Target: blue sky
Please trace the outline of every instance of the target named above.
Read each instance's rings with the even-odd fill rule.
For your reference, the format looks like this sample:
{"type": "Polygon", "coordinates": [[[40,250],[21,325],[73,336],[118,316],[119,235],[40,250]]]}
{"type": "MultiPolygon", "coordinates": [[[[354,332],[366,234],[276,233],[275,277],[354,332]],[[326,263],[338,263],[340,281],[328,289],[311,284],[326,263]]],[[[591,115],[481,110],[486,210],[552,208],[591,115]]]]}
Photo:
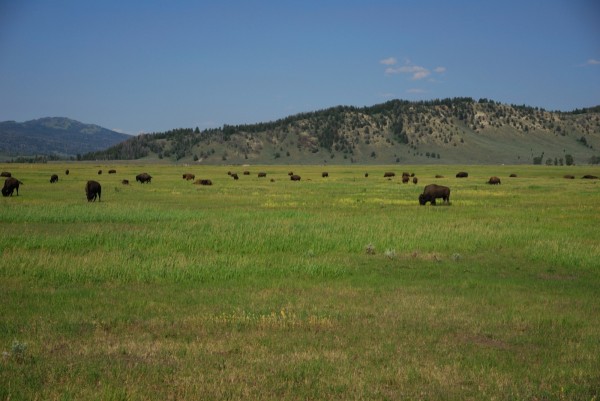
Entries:
{"type": "Polygon", "coordinates": [[[132,134],[161,131],[181,127],[208,127],[275,120],[293,114],[340,105],[366,106],[384,102],[393,98],[420,100],[465,96],[566,111],[600,104],[600,4],[597,0],[499,1],[402,1],[380,0],[228,1],[26,0],[0,0],[0,120],[22,121],[49,116],[63,116],[132,134]]]}

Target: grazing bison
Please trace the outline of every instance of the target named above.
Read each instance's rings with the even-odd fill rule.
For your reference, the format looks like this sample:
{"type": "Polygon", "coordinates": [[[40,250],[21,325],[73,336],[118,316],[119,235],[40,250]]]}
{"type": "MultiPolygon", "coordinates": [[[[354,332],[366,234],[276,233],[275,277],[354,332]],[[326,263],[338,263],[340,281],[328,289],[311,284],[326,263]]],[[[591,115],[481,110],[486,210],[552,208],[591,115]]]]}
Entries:
{"type": "Polygon", "coordinates": [[[291,171],[289,171],[288,174],[288,176],[291,176],[295,174],[291,171]]]}
{"type": "Polygon", "coordinates": [[[388,178],[395,177],[395,173],[393,172],[385,172],[384,174],[384,178],[388,178]]]}
{"type": "Polygon", "coordinates": [[[238,180],[239,178],[238,174],[236,173],[232,173],[231,176],[234,180],[238,180]]]}
{"type": "Polygon", "coordinates": [[[12,177],[12,174],[9,172],[4,171],[0,173],[0,177],[12,177]]]}
{"type": "Polygon", "coordinates": [[[101,184],[96,181],[91,180],[86,183],[85,189],[86,195],[88,202],[97,200],[96,199],[97,196],[99,202],[100,200],[101,202],[101,184]]]}
{"type": "Polygon", "coordinates": [[[501,184],[501,181],[499,177],[493,176],[491,177],[490,177],[487,183],[491,185],[497,185],[501,184]]]}
{"type": "Polygon", "coordinates": [[[441,198],[444,202],[449,203],[450,189],[447,187],[434,184],[429,185],[425,186],[424,191],[419,197],[419,201],[420,205],[425,205],[428,201],[432,205],[436,205],[436,199],[441,198]]]}
{"type": "Polygon", "coordinates": [[[4,186],[1,191],[3,196],[5,197],[10,196],[12,196],[14,191],[16,190],[17,196],[19,195],[19,185],[21,185],[24,183],[20,181],[13,177],[8,177],[5,181],[4,186]]]}
{"type": "Polygon", "coordinates": [[[409,182],[410,178],[408,175],[403,175],[402,178],[402,182],[405,184],[409,182]]]}
{"type": "Polygon", "coordinates": [[[564,175],[564,177],[562,178],[569,179],[575,179],[575,176],[573,175],[564,175]]]}
{"type": "Polygon", "coordinates": [[[514,178],[518,177],[517,176],[517,174],[513,173],[509,175],[509,177],[514,178]]]}
{"type": "Polygon", "coordinates": [[[123,179],[122,182],[123,185],[129,185],[129,180],[125,179],[123,179]]]}
{"type": "Polygon", "coordinates": [[[329,176],[328,172],[322,172],[322,178],[324,178],[329,177],[329,176]]]}
{"type": "Polygon", "coordinates": [[[243,170],[243,175],[250,175],[250,171],[245,170],[244,172],[243,170]]]}
{"type": "Polygon", "coordinates": [[[70,172],[69,169],[66,169],[65,171],[65,175],[69,175],[70,172]]]}
{"type": "Polygon", "coordinates": [[[57,174],[53,174],[50,179],[50,183],[56,183],[58,180],[58,176],[57,174]]]}
{"type": "Polygon", "coordinates": [[[202,185],[208,186],[212,185],[212,181],[209,179],[201,179],[200,181],[199,179],[199,184],[202,185]]]}
{"type": "Polygon", "coordinates": [[[99,172],[96,174],[101,175],[102,174],[102,170],[101,169],[97,171],[99,172]]]}
{"type": "Polygon", "coordinates": [[[585,175],[581,178],[586,179],[598,179],[598,177],[593,175],[585,175]]]}
{"type": "Polygon", "coordinates": [[[183,175],[183,179],[187,180],[190,181],[188,180],[193,180],[195,179],[195,175],[190,173],[184,173],[183,175]]]}
{"type": "Polygon", "coordinates": [[[300,181],[301,179],[302,178],[298,175],[294,175],[296,174],[290,176],[291,181],[300,181]]]}
{"type": "Polygon", "coordinates": [[[149,174],[145,173],[141,173],[136,176],[136,181],[137,181],[143,184],[144,183],[151,183],[151,181],[152,177],[149,174]]]}
{"type": "Polygon", "coordinates": [[[456,174],[456,178],[466,178],[468,177],[468,173],[466,172],[460,172],[456,174]]]}
{"type": "Polygon", "coordinates": [[[108,174],[116,174],[116,170],[114,169],[110,169],[108,172],[108,174]]]}
{"type": "Polygon", "coordinates": [[[259,172],[258,175],[259,179],[261,177],[266,177],[267,174],[264,172],[259,172]]]}
{"type": "Polygon", "coordinates": [[[369,174],[367,173],[365,173],[364,176],[366,178],[368,178],[369,174]]]}
{"type": "Polygon", "coordinates": [[[417,184],[418,182],[418,178],[417,177],[413,177],[413,181],[412,179],[413,184],[417,184]]]}
{"type": "Polygon", "coordinates": [[[442,175],[436,175],[435,178],[444,178],[444,176],[442,175]]]}

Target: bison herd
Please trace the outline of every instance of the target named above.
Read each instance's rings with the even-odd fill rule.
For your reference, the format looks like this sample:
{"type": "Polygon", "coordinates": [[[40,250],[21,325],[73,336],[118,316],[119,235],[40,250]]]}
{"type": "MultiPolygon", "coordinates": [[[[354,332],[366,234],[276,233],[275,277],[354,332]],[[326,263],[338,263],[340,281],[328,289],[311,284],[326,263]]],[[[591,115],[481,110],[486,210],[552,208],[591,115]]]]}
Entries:
{"type": "MultiPolygon", "coordinates": [[[[436,206],[436,200],[441,199],[443,203],[450,204],[450,188],[445,186],[434,184],[425,185],[423,192],[419,195],[418,199],[419,205],[425,205],[429,203],[436,206]]],[[[23,182],[13,177],[10,172],[4,171],[0,173],[0,177],[6,177],[2,191],[4,197],[12,196],[16,192],[17,197],[19,194],[19,187],[23,182]]],[[[85,186],[85,191],[88,202],[101,201],[101,184],[93,180],[88,180],[85,186]]],[[[201,179],[195,180],[195,175],[191,173],[185,173],[181,176],[184,180],[191,181],[195,184],[199,185],[210,186],[214,184],[211,179],[201,179]]],[[[403,172],[401,179],[402,183],[408,183],[412,180],[413,184],[418,184],[418,179],[414,173],[403,172]]],[[[152,177],[146,172],[136,175],[136,181],[142,184],[151,183],[152,177]]],[[[501,179],[496,176],[492,176],[485,183],[492,185],[501,185],[501,179]]],[[[288,174],[291,181],[301,181],[301,176],[291,171],[288,174]]],[[[456,178],[469,178],[468,172],[461,171],[456,174],[456,178]]],[[[396,174],[388,171],[384,173],[383,177],[389,180],[393,179],[396,174]]],[[[58,174],[52,174],[50,178],[50,183],[57,183],[59,179],[58,174]]],[[[239,174],[229,171],[226,173],[235,180],[239,180],[239,174]]],[[[598,179],[598,177],[593,175],[584,175],[582,179],[598,179]]],[[[258,172],[257,176],[262,179],[268,175],[264,172],[258,172]]],[[[322,171],[321,178],[328,178],[330,173],[322,171]]],[[[129,185],[129,180],[124,179],[120,182],[124,185],[129,185]]],[[[576,177],[570,174],[563,177],[567,179],[573,179],[576,177]]],[[[107,172],[110,174],[116,174],[116,170],[112,169],[107,172]]],[[[250,172],[245,170],[242,175],[249,176],[250,172]]],[[[509,177],[516,178],[517,174],[510,174],[509,177]]],[[[445,178],[441,175],[435,175],[435,178],[445,178]]],[[[69,176],[69,170],[67,169],[64,174],[69,176]]],[[[370,177],[368,173],[365,173],[364,178],[370,177]]],[[[102,174],[102,170],[98,170],[98,174],[102,174]]],[[[275,181],[272,177],[271,182],[275,181]]]]}

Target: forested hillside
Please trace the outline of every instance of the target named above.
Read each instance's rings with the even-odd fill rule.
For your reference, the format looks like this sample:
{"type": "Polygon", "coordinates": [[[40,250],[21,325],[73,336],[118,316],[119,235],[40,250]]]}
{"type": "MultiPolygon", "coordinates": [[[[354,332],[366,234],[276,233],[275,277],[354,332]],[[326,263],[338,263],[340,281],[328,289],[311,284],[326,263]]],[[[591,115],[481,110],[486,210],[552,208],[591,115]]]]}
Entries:
{"type": "Polygon", "coordinates": [[[172,161],[217,164],[288,164],[354,163],[369,164],[408,163],[532,163],[561,164],[571,162],[582,164],[597,161],[600,147],[600,107],[566,112],[552,112],[534,107],[501,104],[488,99],[455,98],[422,102],[395,100],[364,108],[340,106],[318,111],[294,115],[276,121],[245,125],[227,125],[214,129],[177,129],[166,132],[139,135],[106,150],[83,155],[83,159],[167,159],[172,161]]]}

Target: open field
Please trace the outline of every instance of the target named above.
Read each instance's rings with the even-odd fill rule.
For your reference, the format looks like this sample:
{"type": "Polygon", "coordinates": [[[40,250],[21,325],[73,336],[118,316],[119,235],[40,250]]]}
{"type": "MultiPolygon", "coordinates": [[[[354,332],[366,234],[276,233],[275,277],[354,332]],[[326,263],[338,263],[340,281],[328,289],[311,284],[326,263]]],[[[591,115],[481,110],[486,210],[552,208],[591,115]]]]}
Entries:
{"type": "Polygon", "coordinates": [[[37,165],[5,164],[0,167],[24,182],[18,197],[0,198],[0,400],[205,400],[216,399],[305,400],[309,399],[370,400],[599,400],[600,392],[600,180],[581,180],[582,174],[600,175],[600,167],[496,166],[291,166],[236,167],[74,163],[37,165]],[[425,185],[433,182],[451,187],[451,206],[420,206],[416,200],[425,185]],[[87,203],[83,187],[89,178],[102,183],[102,202],[87,203]],[[213,186],[197,186],[181,178],[186,171],[213,181],[213,186]],[[402,170],[417,173],[419,185],[399,183],[402,170]],[[153,176],[151,185],[135,183],[135,175],[144,171],[153,176]],[[484,184],[494,174],[503,180],[499,187],[484,184]],[[286,173],[291,170],[303,177],[301,182],[291,182],[286,173]],[[460,170],[469,171],[469,179],[453,177],[460,170]],[[384,170],[398,174],[392,181],[383,178],[384,170]],[[235,170],[241,178],[236,182],[225,173],[235,170]],[[60,176],[57,184],[48,183],[52,172],[60,176]],[[267,178],[257,178],[257,171],[267,171],[267,178]],[[575,180],[562,179],[563,174],[574,174],[575,180]],[[331,177],[320,177],[325,168],[331,177]]]}

